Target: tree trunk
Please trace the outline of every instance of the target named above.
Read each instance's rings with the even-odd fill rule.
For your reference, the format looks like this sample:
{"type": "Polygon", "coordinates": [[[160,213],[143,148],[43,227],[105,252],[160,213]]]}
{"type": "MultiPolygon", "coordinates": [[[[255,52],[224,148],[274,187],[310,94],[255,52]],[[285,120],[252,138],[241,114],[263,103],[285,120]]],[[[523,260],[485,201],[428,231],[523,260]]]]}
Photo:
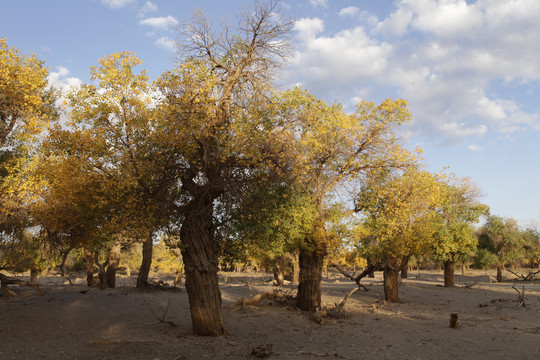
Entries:
{"type": "Polygon", "coordinates": [[[326,244],[320,244],[317,249],[300,249],[299,259],[300,269],[297,302],[297,306],[300,310],[307,311],[314,311],[321,306],[321,287],[323,264],[324,258],[326,254],[326,244]]]}
{"type": "Polygon", "coordinates": [[[293,271],[292,278],[292,282],[295,283],[299,283],[300,266],[299,265],[299,255],[296,251],[295,253],[292,262],[293,271]]]}
{"type": "Polygon", "coordinates": [[[105,278],[107,286],[111,288],[115,288],[116,273],[118,269],[120,260],[120,255],[121,245],[119,242],[110,248],[108,255],[108,261],[106,273],[105,278]]]}
{"type": "Polygon", "coordinates": [[[383,273],[384,281],[384,287],[385,297],[386,301],[390,302],[395,303],[399,302],[398,289],[398,271],[394,266],[385,265],[383,273]]]}
{"type": "Polygon", "coordinates": [[[106,261],[103,261],[103,263],[100,263],[99,258],[99,252],[96,251],[94,254],[94,261],[96,265],[97,265],[99,269],[98,276],[98,284],[100,289],[102,290],[106,289],[107,285],[106,278],[106,261]]]}
{"type": "Polygon", "coordinates": [[[283,286],[284,284],[284,276],[282,264],[282,259],[281,257],[277,259],[276,260],[273,267],[273,272],[275,281],[277,286],[283,286]]]}
{"type": "Polygon", "coordinates": [[[94,286],[95,282],[94,275],[93,276],[94,266],[94,260],[93,255],[91,251],[88,247],[84,247],[84,255],[86,264],[87,284],[88,287],[94,286]]]}
{"type": "Polygon", "coordinates": [[[66,265],[67,258],[72,249],[72,247],[69,248],[62,252],[62,258],[61,262],[59,266],[60,272],[62,277],[64,278],[66,274],[66,265]]]}
{"type": "Polygon", "coordinates": [[[444,264],[444,286],[447,287],[454,287],[455,285],[455,280],[454,276],[455,268],[455,263],[452,261],[445,261],[444,264]]]}
{"type": "Polygon", "coordinates": [[[137,278],[136,288],[143,288],[148,285],[148,281],[149,273],[151,268],[152,260],[153,244],[152,233],[150,233],[144,241],[142,245],[142,261],[137,278]]]}
{"type": "Polygon", "coordinates": [[[407,279],[408,277],[408,269],[410,257],[410,255],[403,257],[401,267],[401,278],[403,279],[407,279]]]}
{"type": "MultiPolygon", "coordinates": [[[[369,275],[366,275],[370,278],[374,278],[375,276],[374,271],[373,271],[367,274],[369,275]]],[[[368,258],[367,260],[368,268],[370,265],[374,265],[372,261],[370,261],[372,260],[368,258]]]]}
{"type": "Polygon", "coordinates": [[[502,282],[503,280],[502,275],[502,271],[503,267],[501,266],[497,266],[497,277],[496,275],[497,282],[502,282]]]}
{"type": "Polygon", "coordinates": [[[34,269],[33,268],[30,272],[30,278],[29,282],[33,284],[37,283],[38,279],[38,270],[34,269]]]}
{"type": "Polygon", "coordinates": [[[180,236],[182,243],[182,255],[185,266],[185,285],[188,295],[194,332],[198,335],[207,336],[220,336],[225,335],[225,327],[222,310],[221,294],[218,284],[218,261],[215,247],[213,217],[213,200],[204,195],[199,198],[195,198],[188,204],[184,213],[184,219],[181,227],[180,236]]]}

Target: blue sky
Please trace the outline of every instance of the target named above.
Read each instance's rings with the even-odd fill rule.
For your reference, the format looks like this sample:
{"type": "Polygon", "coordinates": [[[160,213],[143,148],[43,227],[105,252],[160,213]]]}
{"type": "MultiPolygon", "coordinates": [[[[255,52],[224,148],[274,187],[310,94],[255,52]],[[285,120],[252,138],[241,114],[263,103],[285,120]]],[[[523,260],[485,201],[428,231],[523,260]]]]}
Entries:
{"type": "MultiPolygon", "coordinates": [[[[439,172],[444,166],[461,177],[470,177],[483,193],[482,200],[490,206],[493,214],[514,218],[525,226],[540,222],[540,161],[536,158],[540,151],[540,55],[540,1],[536,0],[294,0],[284,0],[281,5],[285,16],[295,19],[293,52],[282,77],[283,87],[300,85],[329,102],[338,101],[351,111],[360,99],[380,101],[388,97],[408,99],[413,122],[401,130],[409,148],[423,146],[428,169],[439,172]]],[[[32,0],[5,1],[1,1],[0,37],[6,37],[9,45],[17,47],[27,54],[34,53],[50,67],[50,80],[56,87],[66,87],[89,81],[89,68],[105,55],[125,50],[135,51],[153,80],[172,65],[179,25],[189,19],[193,10],[199,8],[217,23],[225,18],[234,23],[236,13],[254,2],[245,0],[212,1],[208,0],[56,0],[52,1],[32,0]]]]}

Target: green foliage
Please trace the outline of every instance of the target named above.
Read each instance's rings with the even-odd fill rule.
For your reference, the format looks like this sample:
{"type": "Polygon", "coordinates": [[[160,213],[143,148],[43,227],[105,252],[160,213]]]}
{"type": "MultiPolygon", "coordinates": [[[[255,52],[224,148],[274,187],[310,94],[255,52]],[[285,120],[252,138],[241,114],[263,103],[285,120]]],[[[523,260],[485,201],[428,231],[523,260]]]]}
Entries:
{"type": "MultiPolygon", "coordinates": [[[[524,256],[525,244],[522,232],[514,219],[504,219],[500,217],[491,215],[485,224],[480,230],[478,238],[479,240],[479,249],[483,250],[481,255],[487,252],[495,256],[489,256],[489,259],[496,259],[495,265],[500,266],[504,266],[518,260],[524,256]]],[[[484,260],[482,263],[486,263],[484,260]]]]}
{"type": "Polygon", "coordinates": [[[274,184],[269,181],[256,186],[244,198],[237,210],[234,219],[234,227],[239,236],[259,252],[272,259],[282,256],[284,253],[292,251],[300,246],[308,233],[312,231],[317,215],[317,210],[312,198],[305,190],[296,189],[284,184],[274,184]]]}
{"type": "Polygon", "coordinates": [[[474,232],[473,226],[479,219],[483,215],[487,215],[489,210],[487,206],[478,201],[478,191],[470,183],[468,179],[458,179],[454,177],[448,178],[444,176],[441,189],[442,193],[442,201],[438,207],[438,211],[440,216],[434,224],[435,228],[434,236],[435,242],[432,249],[436,260],[453,262],[462,261],[470,254],[476,250],[478,240],[474,232]]]}

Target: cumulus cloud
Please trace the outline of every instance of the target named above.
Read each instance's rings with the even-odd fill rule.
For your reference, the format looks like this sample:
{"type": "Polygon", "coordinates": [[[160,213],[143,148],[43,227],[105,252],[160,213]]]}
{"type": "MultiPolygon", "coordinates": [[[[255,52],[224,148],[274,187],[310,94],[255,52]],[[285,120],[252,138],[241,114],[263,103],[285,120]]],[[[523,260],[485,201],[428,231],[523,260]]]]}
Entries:
{"type": "Polygon", "coordinates": [[[350,30],[344,30],[330,37],[317,35],[325,28],[322,20],[315,18],[313,19],[302,19],[296,23],[297,35],[302,49],[296,53],[292,63],[296,70],[308,80],[327,81],[332,81],[336,84],[370,78],[384,70],[387,64],[387,59],[393,48],[388,44],[379,42],[369,37],[361,26],[350,30]]]}
{"type": "Polygon", "coordinates": [[[177,26],[179,22],[172,16],[168,16],[166,17],[155,17],[149,18],[139,21],[139,24],[142,25],[149,26],[156,29],[163,30],[169,29],[177,26]]]}
{"type": "Polygon", "coordinates": [[[344,8],[339,11],[338,15],[344,17],[351,17],[356,15],[359,14],[360,10],[359,8],[353,6],[349,6],[351,7],[344,8]]]}
{"type": "Polygon", "coordinates": [[[537,20],[540,9],[540,0],[510,0],[497,2],[486,0],[469,1],[461,0],[400,0],[394,4],[393,11],[381,19],[351,7],[341,9],[336,16],[354,16],[356,23],[349,28],[329,32],[320,18],[306,18],[298,20],[295,25],[297,49],[290,62],[290,83],[300,83],[314,93],[330,101],[346,99],[345,106],[352,106],[360,98],[368,98],[374,94],[386,94],[380,100],[385,97],[400,97],[407,100],[414,120],[406,131],[444,140],[445,142],[484,136],[489,131],[507,135],[529,128],[540,129],[540,110],[522,108],[516,100],[516,91],[523,91],[528,84],[530,92],[536,91],[540,78],[540,47],[532,45],[540,43],[540,24],[537,20]]]}
{"type": "Polygon", "coordinates": [[[164,49],[170,52],[175,52],[176,48],[176,44],[175,40],[171,39],[167,37],[162,37],[157,40],[156,40],[155,44],[164,49]]]}
{"type": "Polygon", "coordinates": [[[63,94],[73,88],[78,87],[83,83],[79,78],[74,77],[70,77],[70,71],[65,67],[59,65],[58,71],[49,73],[48,80],[49,85],[56,89],[59,89],[63,94]]]}
{"type": "Polygon", "coordinates": [[[101,0],[101,3],[112,9],[116,9],[121,8],[127,5],[127,4],[135,2],[135,0],[101,0]]]}
{"type": "Polygon", "coordinates": [[[151,1],[147,1],[140,9],[138,15],[140,16],[138,17],[143,17],[147,14],[157,11],[158,7],[153,3],[151,1]]]}

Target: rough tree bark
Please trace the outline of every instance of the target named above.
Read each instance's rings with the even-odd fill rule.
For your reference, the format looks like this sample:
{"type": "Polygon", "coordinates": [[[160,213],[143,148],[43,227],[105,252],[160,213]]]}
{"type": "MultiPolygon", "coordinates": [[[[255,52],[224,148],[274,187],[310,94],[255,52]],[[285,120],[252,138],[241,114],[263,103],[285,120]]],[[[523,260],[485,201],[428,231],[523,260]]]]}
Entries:
{"type": "Polygon", "coordinates": [[[299,283],[300,268],[299,263],[299,254],[297,253],[295,253],[292,262],[293,271],[292,278],[292,282],[295,283],[299,283]]]}
{"type": "Polygon", "coordinates": [[[445,261],[444,264],[444,286],[447,287],[454,287],[455,285],[455,280],[454,276],[455,268],[455,263],[452,261],[445,261]]]}
{"type": "Polygon", "coordinates": [[[93,272],[94,270],[94,258],[92,252],[89,247],[84,246],[84,254],[86,265],[86,272],[87,286],[91,287],[95,285],[95,281],[93,272]]]}
{"type": "Polygon", "coordinates": [[[321,284],[324,258],[326,255],[326,243],[320,243],[308,248],[301,248],[299,256],[300,269],[297,302],[297,306],[300,310],[309,311],[314,311],[321,306],[321,284]]]}
{"type": "Polygon", "coordinates": [[[282,267],[283,258],[281,257],[277,259],[276,260],[273,267],[274,280],[276,281],[276,285],[279,286],[283,286],[284,284],[284,278],[283,265],[282,267]]]}
{"type": "Polygon", "coordinates": [[[184,219],[181,227],[180,236],[182,243],[182,256],[184,261],[186,280],[185,285],[188,293],[193,329],[196,334],[204,336],[220,336],[225,335],[225,327],[222,310],[221,294],[218,284],[218,260],[215,249],[213,217],[213,200],[208,196],[201,195],[199,198],[195,197],[186,207],[184,213],[184,219]]]}
{"type": "Polygon", "coordinates": [[[145,288],[148,284],[148,279],[152,261],[153,244],[152,233],[150,233],[144,241],[142,245],[142,261],[137,278],[136,288],[145,288]]]}
{"type": "Polygon", "coordinates": [[[38,279],[38,270],[36,269],[32,269],[30,272],[30,277],[29,282],[33,284],[37,283],[38,279]]]}
{"type": "Polygon", "coordinates": [[[385,297],[386,301],[395,303],[399,302],[398,287],[399,283],[398,278],[398,271],[395,266],[391,266],[387,264],[384,267],[383,273],[384,283],[384,287],[385,297]]]}
{"type": "Polygon", "coordinates": [[[496,278],[497,282],[501,282],[503,281],[502,274],[503,266],[497,266],[497,274],[496,278]]]}
{"type": "Polygon", "coordinates": [[[403,256],[401,267],[401,277],[402,279],[406,279],[408,278],[408,274],[409,262],[411,256],[409,255],[404,257],[403,256]]]}
{"type": "Polygon", "coordinates": [[[100,263],[99,258],[99,253],[96,251],[94,254],[94,262],[97,266],[99,270],[98,275],[98,284],[100,289],[102,290],[106,289],[107,285],[106,280],[106,261],[103,261],[103,263],[100,263]]]}
{"type": "Polygon", "coordinates": [[[115,288],[116,273],[118,269],[120,260],[120,256],[121,244],[117,243],[109,249],[107,267],[105,277],[106,285],[111,288],[115,288]]]}

